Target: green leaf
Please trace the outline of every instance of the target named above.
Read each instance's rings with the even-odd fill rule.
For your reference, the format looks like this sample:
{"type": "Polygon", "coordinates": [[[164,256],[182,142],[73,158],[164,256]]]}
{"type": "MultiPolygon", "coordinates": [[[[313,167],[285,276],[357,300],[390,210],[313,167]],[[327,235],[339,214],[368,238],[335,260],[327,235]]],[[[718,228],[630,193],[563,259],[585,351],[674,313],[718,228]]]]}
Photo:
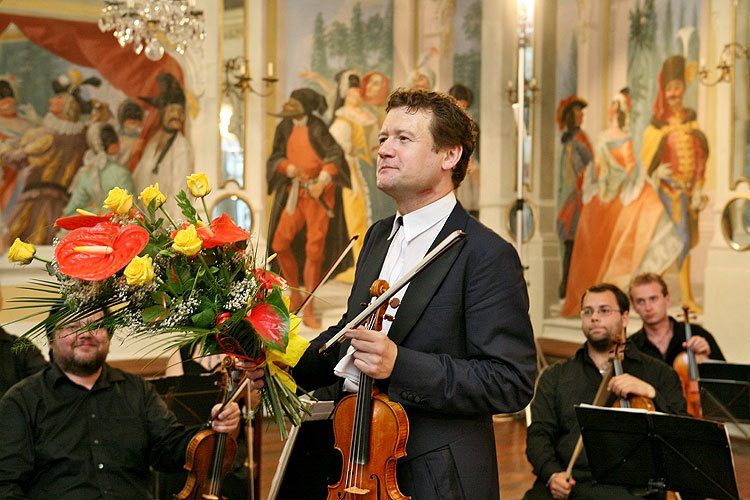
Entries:
{"type": "Polygon", "coordinates": [[[167,313],[162,305],[155,305],[142,310],[142,318],[145,324],[151,324],[157,321],[161,317],[166,315],[167,313]]]}
{"type": "Polygon", "coordinates": [[[184,190],[181,190],[176,196],[177,203],[186,219],[188,221],[193,224],[197,224],[198,221],[201,220],[197,212],[189,200],[184,190]]]}
{"type": "Polygon", "coordinates": [[[201,311],[191,316],[191,320],[193,324],[199,327],[204,328],[209,328],[214,326],[217,313],[213,307],[203,307],[204,302],[202,302],[201,307],[201,311]]]}

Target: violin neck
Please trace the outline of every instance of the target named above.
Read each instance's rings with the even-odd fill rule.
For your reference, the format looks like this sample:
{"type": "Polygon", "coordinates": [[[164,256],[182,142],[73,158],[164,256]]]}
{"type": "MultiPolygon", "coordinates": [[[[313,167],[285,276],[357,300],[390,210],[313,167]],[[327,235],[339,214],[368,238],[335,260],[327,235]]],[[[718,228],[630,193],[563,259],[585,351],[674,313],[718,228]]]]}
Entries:
{"type": "MultiPolygon", "coordinates": [[[[694,352],[688,347],[686,347],[686,350],[688,362],[688,376],[689,380],[698,380],[697,368],[697,364],[694,352]]],[[[686,317],[685,328],[685,333],[686,345],[690,340],[692,336],[691,328],[690,324],[686,317]]]]}
{"type": "Polygon", "coordinates": [[[372,416],[372,399],[373,379],[363,373],[360,373],[355,414],[350,452],[350,462],[362,465],[368,464],[369,456],[370,432],[372,416]]]}
{"type": "MultiPolygon", "coordinates": [[[[613,360],[613,365],[615,377],[621,375],[624,373],[621,360],[616,356],[613,360]]],[[[627,398],[620,398],[620,408],[631,408],[630,402],[627,398]]]]}

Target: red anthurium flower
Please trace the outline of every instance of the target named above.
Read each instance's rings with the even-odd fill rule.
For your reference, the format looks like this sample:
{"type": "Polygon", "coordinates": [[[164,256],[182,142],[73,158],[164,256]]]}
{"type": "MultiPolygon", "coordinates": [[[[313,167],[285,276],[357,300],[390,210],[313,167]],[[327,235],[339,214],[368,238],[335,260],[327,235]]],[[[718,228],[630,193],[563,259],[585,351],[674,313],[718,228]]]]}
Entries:
{"type": "MultiPolygon", "coordinates": [[[[245,240],[250,236],[248,232],[236,225],[225,212],[219,217],[214,219],[211,223],[210,227],[200,225],[196,225],[196,232],[201,239],[203,248],[212,248],[226,244],[245,240]]],[[[184,222],[180,230],[185,229],[191,224],[184,222]]],[[[171,233],[171,238],[174,239],[177,232],[176,230],[171,233]]]]}
{"type": "Polygon", "coordinates": [[[284,335],[289,329],[289,320],[281,312],[278,308],[269,303],[263,303],[256,306],[250,311],[246,317],[256,332],[263,343],[282,352],[285,352],[284,339],[284,335]]]}
{"type": "Polygon", "coordinates": [[[123,268],[136,256],[141,252],[148,242],[149,235],[146,229],[136,225],[127,225],[123,226],[109,222],[101,222],[93,227],[82,227],[75,229],[65,237],[55,249],[55,255],[61,272],[69,276],[88,281],[98,281],[108,278],[123,268]]]}
{"type": "Polygon", "coordinates": [[[199,234],[203,240],[203,248],[211,248],[222,245],[246,240],[250,235],[248,232],[236,225],[226,213],[222,213],[220,217],[216,218],[211,222],[209,238],[204,237],[199,230],[199,234]]]}
{"type": "Polygon", "coordinates": [[[263,288],[268,290],[272,289],[273,285],[278,285],[282,290],[286,289],[288,285],[285,279],[279,275],[274,273],[268,272],[261,268],[257,268],[254,270],[256,278],[261,282],[263,288]]]}
{"type": "Polygon", "coordinates": [[[110,212],[107,216],[87,215],[76,215],[58,218],[55,222],[55,226],[68,230],[72,230],[84,227],[92,227],[101,222],[105,222],[110,220],[114,214],[110,212]]]}

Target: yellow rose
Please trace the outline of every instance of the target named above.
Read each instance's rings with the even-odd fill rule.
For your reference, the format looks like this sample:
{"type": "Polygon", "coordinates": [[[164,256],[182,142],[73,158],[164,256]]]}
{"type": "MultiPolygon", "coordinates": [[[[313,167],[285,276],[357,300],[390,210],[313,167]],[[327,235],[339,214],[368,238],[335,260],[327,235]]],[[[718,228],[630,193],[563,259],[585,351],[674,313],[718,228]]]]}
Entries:
{"type": "Polygon", "coordinates": [[[150,185],[142,191],[139,198],[145,203],[148,208],[152,201],[154,202],[154,209],[158,208],[166,202],[166,196],[159,191],[159,184],[155,183],[154,185],[150,185]]]}
{"type": "Polygon", "coordinates": [[[187,177],[187,185],[191,193],[195,197],[203,197],[210,193],[211,190],[208,179],[205,173],[199,173],[197,174],[192,174],[187,177]]]}
{"type": "Polygon", "coordinates": [[[125,214],[131,209],[133,202],[132,195],[127,192],[129,191],[116,187],[109,191],[108,195],[102,206],[117,214],[125,214]]]}
{"type": "Polygon", "coordinates": [[[172,248],[178,252],[190,257],[195,255],[202,249],[202,240],[198,235],[194,225],[190,224],[187,228],[177,231],[174,237],[172,248]]]}
{"type": "Polygon", "coordinates": [[[18,238],[16,238],[9,250],[8,254],[8,258],[11,263],[20,263],[25,265],[30,264],[34,257],[36,252],[35,246],[29,243],[25,243],[18,238]]]}
{"type": "Polygon", "coordinates": [[[126,267],[124,273],[128,285],[142,286],[152,281],[154,277],[154,270],[151,256],[146,255],[142,257],[134,257],[126,267]]]}

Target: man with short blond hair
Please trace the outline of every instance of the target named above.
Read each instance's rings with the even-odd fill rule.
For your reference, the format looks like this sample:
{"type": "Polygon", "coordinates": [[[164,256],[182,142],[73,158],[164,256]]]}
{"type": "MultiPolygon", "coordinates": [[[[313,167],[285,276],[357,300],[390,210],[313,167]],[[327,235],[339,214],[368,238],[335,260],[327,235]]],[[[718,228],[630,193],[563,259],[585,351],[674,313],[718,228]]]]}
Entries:
{"type": "Polygon", "coordinates": [[[671,366],[678,355],[685,350],[687,346],[699,357],[699,361],[708,358],[721,361],[725,359],[717,343],[711,334],[699,325],[691,324],[692,339],[686,344],[685,323],[677,321],[666,313],[670,303],[670,296],[666,282],[659,275],[652,273],[644,273],[637,276],[632,280],[629,291],[631,301],[634,309],[639,315],[643,322],[643,327],[629,338],[643,353],[665,362],[671,366]]]}

